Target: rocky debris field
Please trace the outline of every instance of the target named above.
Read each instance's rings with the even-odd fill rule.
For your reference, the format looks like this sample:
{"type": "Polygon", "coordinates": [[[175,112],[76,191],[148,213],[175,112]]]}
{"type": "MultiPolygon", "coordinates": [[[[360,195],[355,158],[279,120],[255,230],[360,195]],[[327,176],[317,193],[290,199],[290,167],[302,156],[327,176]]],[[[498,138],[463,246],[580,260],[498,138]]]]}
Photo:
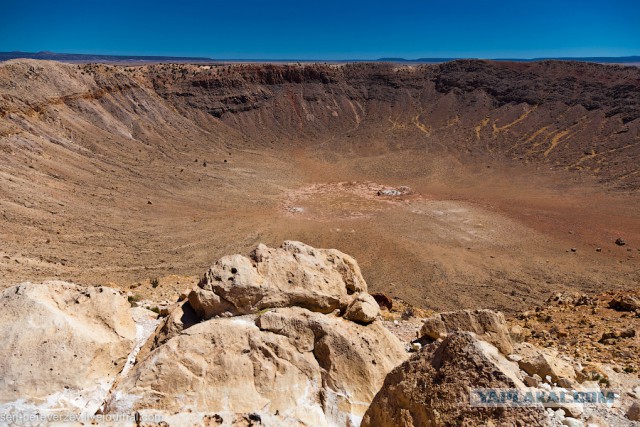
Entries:
{"type": "MultiPolygon", "coordinates": [[[[107,417],[128,416],[139,425],[268,426],[410,426],[451,425],[630,426],[639,419],[640,381],[634,359],[622,357],[628,352],[637,354],[638,293],[619,293],[594,297],[557,295],[546,307],[508,319],[501,313],[489,310],[427,311],[380,293],[371,293],[355,259],[334,249],[317,249],[299,242],[287,241],[278,249],[259,244],[248,256],[236,255],[219,258],[191,289],[180,294],[159,313],[147,309],[124,293],[107,287],[86,287],[64,282],[25,283],[8,288],[1,294],[2,367],[0,413],[6,417],[31,415],[44,426],[55,416],[76,416],[86,423],[120,424],[107,417]],[[544,394],[601,393],[612,398],[606,405],[563,401],[545,408],[540,403],[519,407],[498,407],[479,403],[477,391],[492,389],[544,394]],[[558,337],[569,320],[569,313],[596,325],[558,337]],[[556,325],[555,332],[540,333],[542,325],[556,325]]],[[[154,280],[135,288],[150,286],[145,305],[153,304],[154,280]]],[[[158,291],[158,300],[167,298],[167,291],[158,291]]],[[[171,280],[186,284],[188,279],[175,277],[171,280]]]]}
{"type": "Polygon", "coordinates": [[[592,296],[583,294],[559,293],[548,300],[547,304],[517,315],[512,321],[515,335],[538,346],[555,348],[561,353],[581,362],[590,375],[605,383],[609,382],[607,375],[598,369],[599,364],[606,364],[617,373],[625,372],[636,376],[640,376],[640,290],[624,292],[608,292],[592,296]]]}

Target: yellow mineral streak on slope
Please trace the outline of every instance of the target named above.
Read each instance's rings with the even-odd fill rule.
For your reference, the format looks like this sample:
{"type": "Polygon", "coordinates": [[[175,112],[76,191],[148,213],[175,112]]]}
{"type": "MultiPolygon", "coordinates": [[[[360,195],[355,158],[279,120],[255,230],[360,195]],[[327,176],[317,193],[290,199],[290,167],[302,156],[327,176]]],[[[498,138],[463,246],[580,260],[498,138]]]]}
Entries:
{"type": "Polygon", "coordinates": [[[455,116],[456,117],[450,118],[448,119],[446,128],[452,127],[453,126],[460,122],[460,117],[457,113],[455,116]]]}
{"type": "Polygon", "coordinates": [[[480,133],[482,129],[483,128],[489,123],[490,119],[487,117],[485,117],[475,128],[475,132],[477,140],[481,139],[480,138],[480,133]]]}
{"type": "Polygon", "coordinates": [[[542,156],[547,157],[550,152],[559,144],[562,138],[570,133],[570,132],[569,128],[558,133],[551,139],[550,145],[544,152],[542,156]]]}
{"type": "Polygon", "coordinates": [[[419,130],[428,135],[431,131],[430,127],[420,122],[419,118],[420,114],[417,114],[413,119],[412,121],[419,130]]]}
{"type": "Polygon", "coordinates": [[[559,132],[551,139],[550,146],[544,152],[542,156],[547,157],[549,153],[555,149],[559,144],[563,138],[570,134],[572,130],[582,124],[587,118],[587,116],[582,116],[575,124],[564,130],[559,132]]]}
{"type": "Polygon", "coordinates": [[[533,111],[536,110],[537,106],[534,106],[526,111],[514,121],[506,125],[499,127],[497,126],[495,122],[494,122],[492,126],[493,130],[493,134],[494,136],[499,132],[506,130],[520,122],[526,119],[529,114],[533,111]]]}
{"type": "Polygon", "coordinates": [[[569,167],[576,166],[580,165],[584,161],[592,159],[596,159],[596,162],[599,163],[602,161],[602,156],[615,152],[631,148],[637,145],[633,143],[624,146],[612,149],[597,153],[592,149],[591,153],[585,155],[569,166],[569,167]]]}
{"type": "MultiPolygon", "coordinates": [[[[511,151],[517,148],[518,147],[525,145],[532,142],[533,141],[542,134],[546,132],[549,129],[550,125],[548,125],[536,131],[527,138],[527,139],[520,143],[514,144],[507,152],[511,151]]],[[[551,132],[551,136],[553,133],[555,132],[551,132]]],[[[532,146],[535,147],[536,145],[532,146]]]]}
{"type": "Polygon", "coordinates": [[[407,126],[405,124],[399,123],[399,118],[395,119],[392,119],[391,115],[388,120],[392,125],[391,130],[399,129],[403,129],[407,126]]]}
{"type": "Polygon", "coordinates": [[[535,132],[528,138],[523,142],[523,145],[531,142],[538,137],[538,136],[547,131],[547,129],[551,126],[549,125],[542,128],[535,132]]]}

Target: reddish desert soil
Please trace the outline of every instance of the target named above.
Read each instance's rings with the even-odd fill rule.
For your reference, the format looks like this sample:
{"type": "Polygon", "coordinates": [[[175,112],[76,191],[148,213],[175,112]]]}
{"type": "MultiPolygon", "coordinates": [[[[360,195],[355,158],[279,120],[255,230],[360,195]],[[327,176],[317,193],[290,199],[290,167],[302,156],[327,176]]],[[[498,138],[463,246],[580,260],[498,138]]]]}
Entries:
{"type": "Polygon", "coordinates": [[[382,291],[420,307],[436,310],[478,307],[515,311],[541,304],[558,291],[598,292],[637,288],[640,281],[640,196],[638,190],[639,127],[636,98],[639,72],[628,69],[550,65],[524,69],[481,63],[481,71],[449,69],[450,65],[395,69],[334,66],[157,66],[136,67],[67,65],[36,61],[12,61],[0,67],[0,285],[57,278],[88,284],[112,284],[169,299],[220,256],[247,252],[258,243],[278,245],[284,240],[299,240],[317,247],[334,247],[357,258],[372,291],[382,291]],[[572,86],[553,89],[540,98],[505,99],[521,92],[521,78],[535,72],[553,81],[564,74],[572,86]],[[623,106],[608,101],[618,90],[602,78],[633,88],[623,106]],[[606,93],[596,106],[588,89],[568,78],[577,75],[606,93]],[[511,84],[491,91],[479,77],[499,73],[498,84],[511,84]],[[379,190],[408,186],[411,192],[397,196],[378,195],[379,190]],[[149,287],[150,278],[161,277],[160,288],[149,287]],[[618,236],[626,240],[624,247],[614,244],[618,236]],[[477,73],[477,79],[467,83],[469,73],[477,73]]]}

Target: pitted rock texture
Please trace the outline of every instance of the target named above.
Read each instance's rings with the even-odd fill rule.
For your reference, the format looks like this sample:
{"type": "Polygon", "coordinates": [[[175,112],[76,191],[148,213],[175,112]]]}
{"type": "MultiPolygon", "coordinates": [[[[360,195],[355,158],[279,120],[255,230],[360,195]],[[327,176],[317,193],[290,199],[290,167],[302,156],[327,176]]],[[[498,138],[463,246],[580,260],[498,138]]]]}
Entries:
{"type": "Polygon", "coordinates": [[[0,342],[0,404],[22,399],[28,402],[43,403],[52,395],[78,392],[80,398],[90,400],[94,391],[98,394],[105,390],[123,368],[136,339],[136,327],[130,311],[130,305],[126,298],[116,290],[105,287],[85,287],[62,281],[50,281],[39,284],[25,283],[8,288],[0,295],[0,342]]]}
{"type": "Polygon", "coordinates": [[[368,405],[382,384],[387,373],[407,358],[401,342],[378,322],[363,326],[336,316],[317,313],[298,307],[273,309],[262,314],[256,320],[251,316],[211,319],[190,327],[149,353],[119,384],[106,409],[112,413],[150,410],[234,413],[257,413],[266,419],[275,415],[307,425],[330,425],[357,426],[368,405]]]}
{"type": "Polygon", "coordinates": [[[226,256],[217,261],[207,272],[197,287],[189,295],[188,300],[199,317],[206,319],[221,315],[227,316],[253,313],[266,308],[297,306],[321,313],[329,313],[337,309],[344,310],[355,297],[353,294],[368,291],[366,283],[355,260],[349,256],[334,249],[316,249],[299,242],[286,241],[281,248],[273,249],[261,244],[251,253],[250,258],[239,255],[226,256]]]}

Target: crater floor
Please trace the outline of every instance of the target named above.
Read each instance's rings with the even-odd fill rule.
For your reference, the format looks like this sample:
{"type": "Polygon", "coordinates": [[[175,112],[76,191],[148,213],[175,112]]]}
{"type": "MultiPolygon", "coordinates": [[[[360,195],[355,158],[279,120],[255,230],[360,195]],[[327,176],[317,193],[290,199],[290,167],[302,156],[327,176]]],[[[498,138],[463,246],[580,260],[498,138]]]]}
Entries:
{"type": "MultiPolygon", "coordinates": [[[[259,242],[278,247],[285,240],[299,240],[315,247],[333,247],[357,258],[372,292],[381,291],[424,308],[439,310],[479,307],[513,311],[543,303],[552,293],[564,291],[598,292],[634,288],[640,281],[640,197],[634,188],[639,121],[631,101],[620,113],[581,109],[564,98],[533,107],[519,99],[501,106],[480,88],[447,91],[415,70],[328,68],[317,77],[313,67],[256,69],[237,65],[216,70],[185,66],[188,73],[172,72],[172,66],[131,67],[75,66],[36,61],[17,61],[0,65],[0,284],[58,279],[131,288],[148,289],[152,278],[160,278],[163,297],[171,298],[222,255],[247,252],[259,242]],[[599,126],[599,154],[585,154],[582,135],[591,132],[589,126],[599,126]],[[594,169],[575,170],[575,160],[594,169]],[[383,192],[408,186],[398,194],[383,192]],[[621,236],[625,246],[614,243],[621,236]]],[[[539,72],[551,79],[554,74],[576,72],[553,64],[539,72]]],[[[615,77],[623,80],[632,72],[622,69],[615,77]]],[[[456,70],[438,70],[453,79],[456,70]]]]}

